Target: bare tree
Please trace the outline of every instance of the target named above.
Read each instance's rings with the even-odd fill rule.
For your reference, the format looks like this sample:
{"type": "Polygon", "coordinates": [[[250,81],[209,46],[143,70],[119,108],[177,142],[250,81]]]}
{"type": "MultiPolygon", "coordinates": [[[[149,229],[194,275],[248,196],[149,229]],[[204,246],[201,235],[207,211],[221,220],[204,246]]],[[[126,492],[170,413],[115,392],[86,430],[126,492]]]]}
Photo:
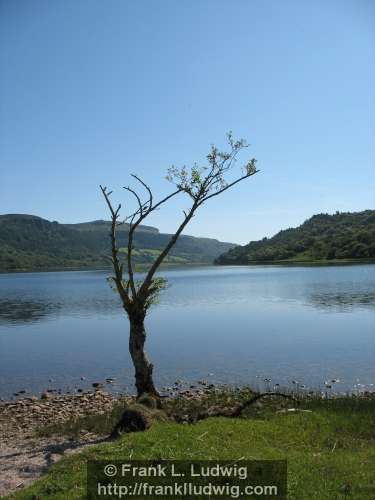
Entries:
{"type": "Polygon", "coordinates": [[[150,187],[136,175],[131,175],[140,185],[146,194],[146,199],[134,189],[128,186],[123,188],[134,197],[137,207],[135,211],[124,220],[120,220],[121,204],[116,207],[112,204],[110,197],[112,192],[105,187],[100,186],[111,215],[111,258],[113,266],[114,274],[110,279],[119,293],[123,307],[127,314],[130,324],[129,349],[135,370],[135,378],[138,395],[146,393],[158,395],[153,380],[153,366],[150,362],[144,349],[146,334],[144,322],[148,310],[166,284],[164,279],[155,277],[156,272],[197,210],[210,199],[221,194],[235,185],[257,173],[256,160],[252,159],[242,165],[242,170],[235,178],[230,180],[226,178],[229,171],[233,169],[241,151],[249,146],[243,139],[235,141],[231,133],[227,133],[228,151],[221,151],[213,144],[207,157],[207,164],[201,168],[196,164],[190,168],[185,167],[179,168],[172,166],[168,171],[167,180],[174,184],[175,189],[167,196],[156,202],[150,187]],[[188,195],[190,202],[189,210],[183,211],[184,218],[176,231],[148,269],[143,280],[135,280],[132,258],[134,247],[134,234],[138,226],[152,213],[180,193],[188,195]],[[117,226],[129,222],[126,258],[123,263],[120,257],[116,234],[117,226]]]}

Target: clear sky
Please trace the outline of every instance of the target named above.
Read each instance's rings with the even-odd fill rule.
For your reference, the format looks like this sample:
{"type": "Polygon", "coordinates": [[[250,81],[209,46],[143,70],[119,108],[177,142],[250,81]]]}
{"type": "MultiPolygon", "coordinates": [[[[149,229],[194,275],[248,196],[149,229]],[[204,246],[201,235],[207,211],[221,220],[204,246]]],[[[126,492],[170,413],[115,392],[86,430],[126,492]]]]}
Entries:
{"type": "MultiPolygon", "coordinates": [[[[211,142],[222,146],[228,129],[253,144],[248,154],[257,158],[260,173],[207,204],[194,219],[185,233],[241,243],[271,235],[281,229],[299,224],[315,213],[375,209],[375,1],[369,0],[171,0],[0,0],[0,213],[30,213],[65,223],[108,218],[98,187],[102,183],[114,188],[118,199],[126,199],[120,187],[128,183],[130,172],[138,173],[162,196],[172,187],[163,179],[168,166],[203,162],[211,142]]],[[[173,203],[147,221],[170,233],[181,218],[183,205],[173,203]]]]}

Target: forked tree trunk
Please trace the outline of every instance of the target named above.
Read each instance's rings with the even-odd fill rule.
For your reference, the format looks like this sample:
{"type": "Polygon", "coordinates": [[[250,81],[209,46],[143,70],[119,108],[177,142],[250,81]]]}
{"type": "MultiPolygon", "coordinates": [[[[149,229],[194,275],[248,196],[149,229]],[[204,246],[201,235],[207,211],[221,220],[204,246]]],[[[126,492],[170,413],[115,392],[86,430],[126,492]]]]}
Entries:
{"type": "Polygon", "coordinates": [[[143,318],[138,316],[129,315],[130,326],[129,347],[130,354],[135,368],[135,379],[138,396],[147,393],[152,395],[159,396],[159,394],[154,385],[153,378],[153,366],[150,362],[144,349],[145,339],[146,341],[146,335],[143,318]]]}

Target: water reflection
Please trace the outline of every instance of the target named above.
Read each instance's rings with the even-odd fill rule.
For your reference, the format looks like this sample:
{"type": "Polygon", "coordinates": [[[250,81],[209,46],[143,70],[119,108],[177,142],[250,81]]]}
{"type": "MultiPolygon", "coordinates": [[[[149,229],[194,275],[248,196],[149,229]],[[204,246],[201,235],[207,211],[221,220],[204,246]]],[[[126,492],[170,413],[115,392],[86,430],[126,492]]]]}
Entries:
{"type": "Polygon", "coordinates": [[[60,304],[40,301],[26,300],[12,300],[0,299],[0,324],[15,324],[34,323],[42,320],[52,314],[56,314],[60,308],[60,304]]]}
{"type": "Polygon", "coordinates": [[[55,319],[60,316],[67,316],[83,318],[100,315],[101,316],[112,316],[121,312],[118,301],[113,298],[93,297],[87,296],[79,299],[69,300],[66,298],[60,302],[26,299],[28,300],[19,299],[9,300],[0,298],[0,325],[15,325],[40,322],[55,319]]]}
{"type": "Polygon", "coordinates": [[[328,312],[330,311],[335,312],[350,312],[355,309],[361,308],[364,309],[375,310],[375,292],[365,291],[363,292],[352,292],[348,293],[342,292],[322,292],[311,294],[308,298],[308,303],[318,309],[322,309],[328,312]]]}
{"type": "MultiPolygon", "coordinates": [[[[164,273],[171,286],[161,296],[160,305],[169,309],[184,308],[197,308],[201,311],[225,307],[235,307],[247,311],[256,306],[265,309],[275,304],[311,306],[315,309],[326,312],[348,312],[360,309],[375,310],[375,266],[363,266],[323,268],[252,267],[223,268],[205,267],[189,270],[171,270],[164,273]]],[[[0,325],[31,324],[53,319],[70,317],[83,318],[111,317],[123,314],[119,298],[109,287],[106,281],[107,273],[99,272],[67,272],[63,273],[32,273],[25,275],[0,275],[0,325]]]]}

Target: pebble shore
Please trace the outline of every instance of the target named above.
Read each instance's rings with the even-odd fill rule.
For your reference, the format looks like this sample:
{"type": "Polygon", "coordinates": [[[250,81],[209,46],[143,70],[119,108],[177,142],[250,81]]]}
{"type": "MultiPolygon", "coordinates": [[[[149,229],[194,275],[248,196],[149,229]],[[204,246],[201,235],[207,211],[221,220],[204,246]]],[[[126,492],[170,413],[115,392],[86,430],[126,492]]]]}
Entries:
{"type": "Polygon", "coordinates": [[[58,424],[72,419],[94,414],[103,414],[111,410],[117,399],[114,395],[100,390],[94,392],[90,392],[73,395],[49,395],[43,394],[41,400],[35,396],[23,398],[13,401],[0,403],[0,436],[1,440],[11,438],[19,434],[30,434],[34,431],[42,426],[53,424],[58,424]]]}
{"type": "Polygon", "coordinates": [[[59,424],[74,419],[89,415],[95,415],[107,413],[112,409],[118,399],[112,394],[98,390],[94,392],[89,392],[73,395],[52,395],[44,393],[40,399],[35,396],[22,398],[15,401],[0,402],[0,496],[8,494],[30,484],[46,472],[51,464],[56,462],[66,455],[80,450],[84,447],[100,442],[104,438],[88,432],[81,433],[76,439],[68,438],[64,436],[36,437],[36,430],[52,424],[59,424]]]}

